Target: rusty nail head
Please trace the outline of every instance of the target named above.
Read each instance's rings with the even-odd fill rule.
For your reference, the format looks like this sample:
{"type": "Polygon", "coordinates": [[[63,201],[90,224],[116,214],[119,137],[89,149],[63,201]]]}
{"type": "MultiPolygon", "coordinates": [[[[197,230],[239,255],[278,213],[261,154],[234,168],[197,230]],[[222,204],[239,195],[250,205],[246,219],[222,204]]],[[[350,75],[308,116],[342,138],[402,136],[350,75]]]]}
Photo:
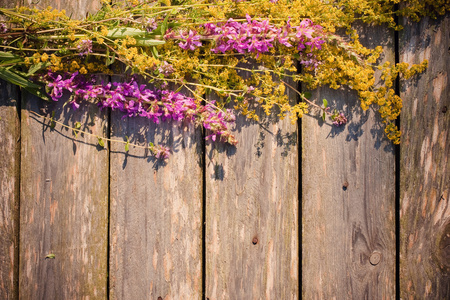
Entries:
{"type": "Polygon", "coordinates": [[[258,238],[256,237],[254,237],[252,241],[253,245],[256,245],[258,242],[258,238]]]}
{"type": "Polygon", "coordinates": [[[372,253],[369,259],[371,264],[375,266],[376,265],[380,262],[381,258],[381,253],[375,251],[375,252],[372,253]]]}
{"type": "Polygon", "coordinates": [[[164,299],[160,296],[156,299],[161,300],[162,300],[164,299]]]}
{"type": "Polygon", "coordinates": [[[446,106],[445,105],[442,109],[442,113],[446,113],[448,111],[448,107],[446,106]]]}

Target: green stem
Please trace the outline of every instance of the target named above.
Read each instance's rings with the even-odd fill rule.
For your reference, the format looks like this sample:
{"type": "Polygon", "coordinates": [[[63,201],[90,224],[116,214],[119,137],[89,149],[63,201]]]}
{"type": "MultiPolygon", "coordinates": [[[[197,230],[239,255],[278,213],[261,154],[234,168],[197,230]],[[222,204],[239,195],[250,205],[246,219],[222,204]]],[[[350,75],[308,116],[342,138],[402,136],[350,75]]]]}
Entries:
{"type": "MultiPolygon", "coordinates": [[[[59,125],[63,127],[74,131],[75,132],[80,133],[106,141],[125,144],[125,145],[129,143],[128,142],[121,140],[113,139],[101,136],[85,131],[66,125],[63,123],[56,120],[55,121],[53,117],[48,117],[44,116],[32,111],[28,111],[38,117],[43,119],[54,123],[59,125]]],[[[144,149],[151,149],[151,147],[147,146],[142,146],[135,144],[132,145],[133,147],[144,149]]]]}

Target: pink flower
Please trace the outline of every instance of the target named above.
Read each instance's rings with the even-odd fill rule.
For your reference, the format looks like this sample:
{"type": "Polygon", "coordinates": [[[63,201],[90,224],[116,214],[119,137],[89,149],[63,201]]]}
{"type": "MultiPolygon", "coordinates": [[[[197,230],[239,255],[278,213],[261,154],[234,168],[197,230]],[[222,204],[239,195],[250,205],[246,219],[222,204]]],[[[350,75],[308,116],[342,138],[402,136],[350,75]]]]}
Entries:
{"type": "Polygon", "coordinates": [[[180,37],[185,41],[178,44],[182,49],[186,50],[190,49],[191,50],[195,50],[196,47],[198,47],[202,46],[202,43],[199,41],[201,37],[194,32],[195,31],[189,30],[189,34],[186,36],[183,35],[183,32],[180,32],[180,37]]]}
{"type": "Polygon", "coordinates": [[[332,119],[334,125],[337,126],[344,125],[346,124],[348,120],[347,119],[342,112],[338,114],[336,113],[331,116],[331,120],[332,119]]]}

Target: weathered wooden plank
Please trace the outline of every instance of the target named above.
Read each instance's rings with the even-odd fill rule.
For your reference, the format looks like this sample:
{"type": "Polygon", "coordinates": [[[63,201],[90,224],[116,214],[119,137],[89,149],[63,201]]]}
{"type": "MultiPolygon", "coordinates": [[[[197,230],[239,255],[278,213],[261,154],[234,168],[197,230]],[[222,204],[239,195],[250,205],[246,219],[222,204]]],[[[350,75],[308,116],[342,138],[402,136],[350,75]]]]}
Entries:
{"type": "MultiPolygon", "coordinates": [[[[323,124],[321,119],[309,116],[302,119],[302,294],[304,299],[395,299],[395,166],[393,146],[384,137],[383,129],[380,125],[379,115],[370,110],[363,112],[360,107],[355,94],[346,90],[333,90],[322,88],[315,92],[313,97],[317,99],[327,99],[331,107],[343,111],[350,122],[343,128],[332,127],[328,124],[323,124]]],[[[385,48],[384,60],[394,61],[393,42],[393,32],[378,28],[363,27],[360,32],[363,44],[371,48],[381,43],[385,48]]]]}
{"type": "MultiPolygon", "coordinates": [[[[74,111],[62,106],[64,102],[46,103],[27,94],[23,98],[22,107],[21,134],[22,143],[21,154],[20,215],[20,274],[19,287],[20,297],[26,299],[69,299],[106,298],[107,292],[108,182],[108,152],[96,146],[97,140],[79,135],[75,142],[72,132],[58,125],[53,130],[32,113],[42,114],[44,109],[50,114],[55,110],[55,118],[72,127],[76,121],[80,122],[83,130],[88,130],[97,135],[105,134],[107,123],[105,116],[99,113],[98,107],[92,104],[74,111]],[[45,259],[48,254],[55,254],[55,259],[45,259]]],[[[89,7],[86,1],[71,1],[71,5],[66,7],[69,13],[74,9],[74,17],[83,17],[89,7]]],[[[62,3],[57,1],[44,1],[39,3],[39,7],[53,6],[58,7],[62,3]]],[[[92,0],[91,5],[100,2],[92,0]]]]}
{"type": "Polygon", "coordinates": [[[63,102],[46,104],[41,100],[27,95],[23,101],[21,132],[22,145],[21,154],[20,225],[20,296],[26,299],[35,299],[106,298],[107,277],[108,155],[107,151],[96,146],[97,141],[91,138],[79,136],[75,142],[72,131],[57,125],[53,130],[39,118],[35,117],[33,112],[41,114],[44,106],[48,112],[55,111],[55,119],[63,120],[66,125],[73,125],[77,121],[82,124],[81,129],[89,130],[98,135],[102,135],[107,125],[104,116],[98,114],[98,108],[93,105],[70,112],[68,107],[63,108],[63,102]],[[56,259],[45,259],[48,254],[55,254],[56,259]]]}
{"type": "MultiPolygon", "coordinates": [[[[258,123],[250,121],[241,115],[237,117],[234,132],[239,143],[236,147],[217,143],[207,144],[206,153],[206,299],[299,299],[299,283],[298,180],[298,163],[297,126],[291,124],[289,118],[281,121],[274,117],[266,117],[261,111],[260,116],[262,121],[258,123]]],[[[296,96],[292,93],[291,98],[294,102],[296,96]]]]}
{"type": "Polygon", "coordinates": [[[429,67],[424,73],[405,82],[401,90],[401,96],[405,100],[401,116],[401,129],[403,133],[400,166],[401,178],[400,191],[401,209],[400,222],[401,244],[400,280],[401,298],[406,299],[450,299],[450,207],[449,203],[450,165],[450,147],[449,143],[450,131],[450,91],[449,87],[450,65],[450,14],[435,20],[425,18],[419,23],[414,24],[404,19],[404,29],[400,38],[400,60],[411,64],[420,62],[424,59],[428,59],[429,67]]]}
{"type": "Polygon", "coordinates": [[[19,213],[18,209],[19,205],[19,184],[20,150],[20,124],[17,105],[18,95],[18,88],[0,79],[0,153],[2,153],[0,160],[0,263],[0,299],[17,299],[18,261],[18,235],[19,223],[18,219],[19,213]]]}
{"type": "MultiPolygon", "coordinates": [[[[19,239],[18,235],[19,231],[19,180],[20,176],[19,172],[20,164],[20,122],[18,112],[19,91],[16,87],[0,79],[0,153],[2,153],[0,160],[0,269],[0,299],[18,299],[18,266],[19,260],[18,255],[19,243],[19,239]]],[[[0,0],[0,7],[7,8],[14,7],[19,1],[0,0]]],[[[0,22],[4,19],[0,16],[0,22]]]]}
{"type": "Polygon", "coordinates": [[[112,299],[200,299],[202,292],[202,245],[201,241],[202,231],[202,178],[201,155],[201,131],[190,125],[171,123],[156,125],[151,121],[141,117],[123,119],[123,114],[119,112],[112,112],[112,138],[122,140],[129,136],[131,144],[129,152],[125,152],[123,144],[111,143],[111,209],[110,232],[111,236],[110,273],[110,295],[112,299]],[[132,146],[132,143],[147,147],[149,142],[161,144],[172,148],[173,153],[166,163],[153,157],[146,157],[146,150],[132,146]]]}

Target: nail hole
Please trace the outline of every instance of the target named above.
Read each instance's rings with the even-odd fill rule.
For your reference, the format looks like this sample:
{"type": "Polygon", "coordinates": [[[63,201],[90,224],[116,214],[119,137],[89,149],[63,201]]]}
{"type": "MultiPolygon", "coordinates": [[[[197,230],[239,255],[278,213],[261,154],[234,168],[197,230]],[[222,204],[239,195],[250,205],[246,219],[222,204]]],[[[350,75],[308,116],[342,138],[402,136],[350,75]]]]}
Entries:
{"type": "Polygon", "coordinates": [[[446,106],[445,105],[442,109],[442,113],[446,113],[448,111],[448,107],[446,106]]]}
{"type": "Polygon", "coordinates": [[[256,237],[254,237],[252,241],[253,245],[256,245],[258,242],[258,238],[256,237]]]}
{"type": "Polygon", "coordinates": [[[348,185],[349,185],[347,181],[344,182],[342,187],[344,191],[346,191],[348,187],[348,185]]]}

